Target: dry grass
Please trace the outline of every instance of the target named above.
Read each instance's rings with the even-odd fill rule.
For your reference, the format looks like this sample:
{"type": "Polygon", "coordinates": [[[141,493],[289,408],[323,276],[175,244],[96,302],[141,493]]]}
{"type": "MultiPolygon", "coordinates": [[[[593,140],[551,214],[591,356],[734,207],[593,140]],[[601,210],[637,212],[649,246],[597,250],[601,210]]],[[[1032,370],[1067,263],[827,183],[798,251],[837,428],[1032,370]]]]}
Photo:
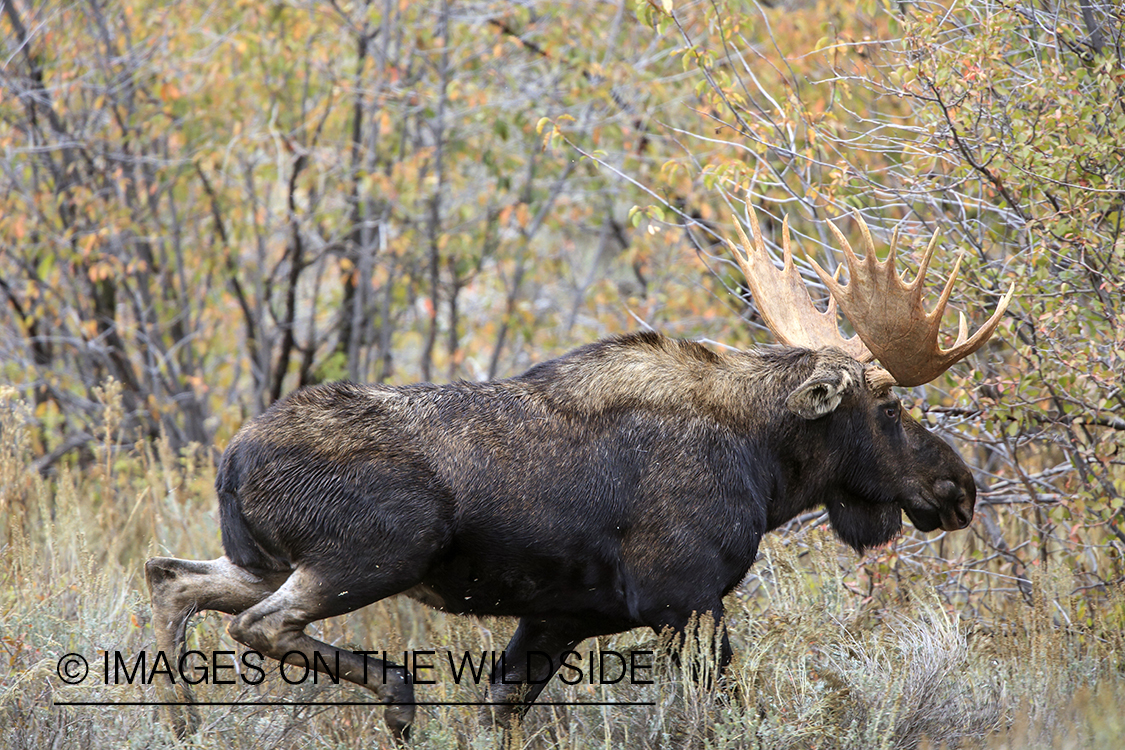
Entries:
{"type": "MultiPolygon", "coordinates": [[[[1125,596],[1120,590],[1072,592],[1069,571],[1054,570],[1034,576],[1031,605],[1017,595],[994,593],[970,602],[939,595],[942,566],[873,584],[856,580],[858,565],[821,529],[771,537],[752,575],[727,601],[736,662],[712,690],[693,678],[709,635],[705,623],[678,665],[661,658],[653,685],[567,686],[553,681],[543,698],[556,701],[643,701],[652,706],[543,706],[535,708],[507,746],[555,748],[666,747],[733,748],[1115,748],[1125,735],[1125,596]]],[[[178,457],[159,443],[120,451],[113,430],[93,461],[41,480],[32,470],[24,407],[5,393],[0,408],[0,706],[0,746],[12,748],[74,747],[335,748],[390,746],[379,709],[351,706],[201,707],[202,731],[180,743],[151,706],[58,706],[59,701],[120,702],[157,700],[152,686],[103,684],[100,659],[104,650],[134,655],[153,646],[141,564],[154,553],[209,559],[220,550],[212,483],[213,465],[206,453],[178,457]],[[55,672],[59,658],[72,651],[91,661],[91,676],[80,685],[66,685],[55,672]]],[[[394,599],[320,625],[320,636],[337,643],[380,649],[501,650],[515,623],[446,616],[404,599],[394,599]]],[[[505,743],[469,706],[421,707],[414,747],[491,748],[505,743]]],[[[365,691],[345,686],[284,684],[274,666],[261,686],[200,685],[196,696],[203,700],[368,700],[365,691]]],[[[238,649],[224,632],[224,618],[212,613],[197,620],[189,642],[207,652],[238,649]]],[[[483,696],[478,687],[446,681],[418,688],[419,701],[475,701],[483,696]]],[[[656,649],[660,639],[643,630],[583,645],[580,649],[656,649]]]]}

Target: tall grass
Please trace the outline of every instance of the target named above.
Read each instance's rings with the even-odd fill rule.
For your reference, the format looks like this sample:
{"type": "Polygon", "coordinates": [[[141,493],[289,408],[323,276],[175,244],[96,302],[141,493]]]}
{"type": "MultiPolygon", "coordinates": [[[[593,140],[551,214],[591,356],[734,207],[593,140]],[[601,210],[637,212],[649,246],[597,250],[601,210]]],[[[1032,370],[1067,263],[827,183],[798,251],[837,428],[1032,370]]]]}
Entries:
{"type": "MultiPolygon", "coordinates": [[[[630,701],[649,706],[539,705],[506,738],[488,725],[473,706],[421,706],[413,745],[420,748],[542,747],[546,748],[677,747],[722,748],[1121,748],[1125,730],[1125,596],[1121,590],[1078,590],[1068,570],[1033,571],[1030,602],[1018,593],[988,589],[969,602],[943,595],[950,572],[939,563],[873,582],[823,528],[770,536],[751,575],[727,600],[727,620],[737,657],[719,680],[708,679],[711,630],[704,620],[678,660],[667,658],[658,636],[640,630],[583,644],[579,650],[659,650],[651,685],[549,685],[542,700],[559,702],[630,701]]],[[[133,655],[154,648],[142,566],[154,554],[207,559],[220,554],[211,454],[204,450],[176,456],[162,441],[123,448],[112,419],[118,398],[111,388],[98,396],[106,401],[108,432],[93,457],[43,478],[33,471],[27,407],[6,390],[0,398],[0,748],[339,748],[391,746],[379,706],[200,706],[201,731],[178,741],[153,706],[59,706],[64,702],[121,703],[159,700],[150,684],[107,684],[102,678],[102,653],[133,655]],[[90,676],[79,685],[67,685],[56,671],[62,655],[80,653],[90,662],[90,676]]],[[[316,626],[319,637],[359,649],[462,651],[501,650],[516,625],[512,620],[446,616],[401,597],[316,626]]],[[[270,662],[262,685],[198,685],[197,700],[218,702],[370,700],[370,693],[348,685],[286,684],[270,662]]],[[[211,613],[196,619],[188,644],[206,652],[242,650],[225,632],[225,617],[211,613]]],[[[484,698],[483,687],[444,680],[416,689],[420,702],[474,702],[484,698]]]]}

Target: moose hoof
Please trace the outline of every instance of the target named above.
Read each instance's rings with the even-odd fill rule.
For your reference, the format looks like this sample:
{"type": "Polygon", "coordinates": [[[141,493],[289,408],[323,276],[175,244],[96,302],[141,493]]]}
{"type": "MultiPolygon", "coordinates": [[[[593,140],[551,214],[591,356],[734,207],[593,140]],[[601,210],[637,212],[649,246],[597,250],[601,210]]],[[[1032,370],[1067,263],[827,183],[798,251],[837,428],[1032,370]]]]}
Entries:
{"type": "Polygon", "coordinates": [[[410,738],[412,725],[415,713],[415,705],[406,705],[392,704],[387,706],[384,713],[384,720],[394,740],[399,743],[406,743],[410,738]]]}
{"type": "Polygon", "coordinates": [[[396,685],[390,684],[384,686],[379,692],[385,703],[384,720],[387,726],[396,742],[403,743],[409,740],[416,711],[415,700],[413,685],[409,682],[396,685]]]}
{"type": "Polygon", "coordinates": [[[519,703],[488,704],[481,709],[479,720],[485,726],[490,726],[504,731],[508,731],[520,723],[530,705],[519,703]]]}
{"type": "Polygon", "coordinates": [[[201,722],[197,709],[191,705],[174,705],[167,708],[168,715],[173,732],[178,740],[183,740],[197,731],[201,722]]]}

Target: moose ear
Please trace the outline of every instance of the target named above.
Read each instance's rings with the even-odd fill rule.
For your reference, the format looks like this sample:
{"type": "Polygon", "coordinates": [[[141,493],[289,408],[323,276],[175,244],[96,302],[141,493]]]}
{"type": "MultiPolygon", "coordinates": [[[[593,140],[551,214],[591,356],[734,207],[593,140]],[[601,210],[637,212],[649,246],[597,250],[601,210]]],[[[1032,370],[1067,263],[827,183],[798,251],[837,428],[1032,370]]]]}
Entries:
{"type": "Polygon", "coordinates": [[[827,415],[836,409],[842,399],[842,395],[852,383],[852,379],[848,373],[842,370],[831,372],[817,371],[788,396],[786,403],[788,409],[802,418],[811,420],[827,415]]]}

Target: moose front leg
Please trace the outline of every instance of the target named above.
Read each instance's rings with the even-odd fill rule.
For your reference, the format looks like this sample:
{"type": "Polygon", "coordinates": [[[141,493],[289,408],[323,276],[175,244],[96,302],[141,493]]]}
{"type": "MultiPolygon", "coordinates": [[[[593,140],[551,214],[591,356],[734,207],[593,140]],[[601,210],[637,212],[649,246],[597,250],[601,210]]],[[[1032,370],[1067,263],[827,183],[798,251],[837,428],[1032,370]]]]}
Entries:
{"type": "Polygon", "coordinates": [[[490,679],[491,704],[486,707],[484,721],[494,721],[505,727],[509,727],[513,719],[520,720],[541,693],[558,668],[565,653],[574,650],[584,638],[597,634],[573,622],[564,620],[543,620],[524,618],[520,622],[499,663],[495,666],[490,679]]]}
{"type": "Polygon", "coordinates": [[[724,608],[721,600],[703,608],[683,606],[677,610],[667,609],[649,619],[648,624],[662,641],[671,635],[670,642],[665,641],[669,648],[672,663],[680,670],[689,670],[687,677],[705,689],[713,688],[732,660],[733,654],[724,614],[724,608]]]}
{"type": "MultiPolygon", "coordinates": [[[[158,650],[171,665],[177,664],[183,653],[187,623],[194,614],[208,610],[237,614],[255,605],[275,592],[288,577],[289,572],[258,576],[236,566],[226,556],[210,561],[194,561],[171,558],[154,558],[147,561],[145,571],[152,607],[152,621],[158,650]]],[[[167,680],[159,679],[157,688],[163,701],[169,704],[168,711],[175,733],[181,738],[195,731],[199,723],[198,713],[192,704],[195,698],[185,681],[172,679],[170,670],[167,680]]]]}

